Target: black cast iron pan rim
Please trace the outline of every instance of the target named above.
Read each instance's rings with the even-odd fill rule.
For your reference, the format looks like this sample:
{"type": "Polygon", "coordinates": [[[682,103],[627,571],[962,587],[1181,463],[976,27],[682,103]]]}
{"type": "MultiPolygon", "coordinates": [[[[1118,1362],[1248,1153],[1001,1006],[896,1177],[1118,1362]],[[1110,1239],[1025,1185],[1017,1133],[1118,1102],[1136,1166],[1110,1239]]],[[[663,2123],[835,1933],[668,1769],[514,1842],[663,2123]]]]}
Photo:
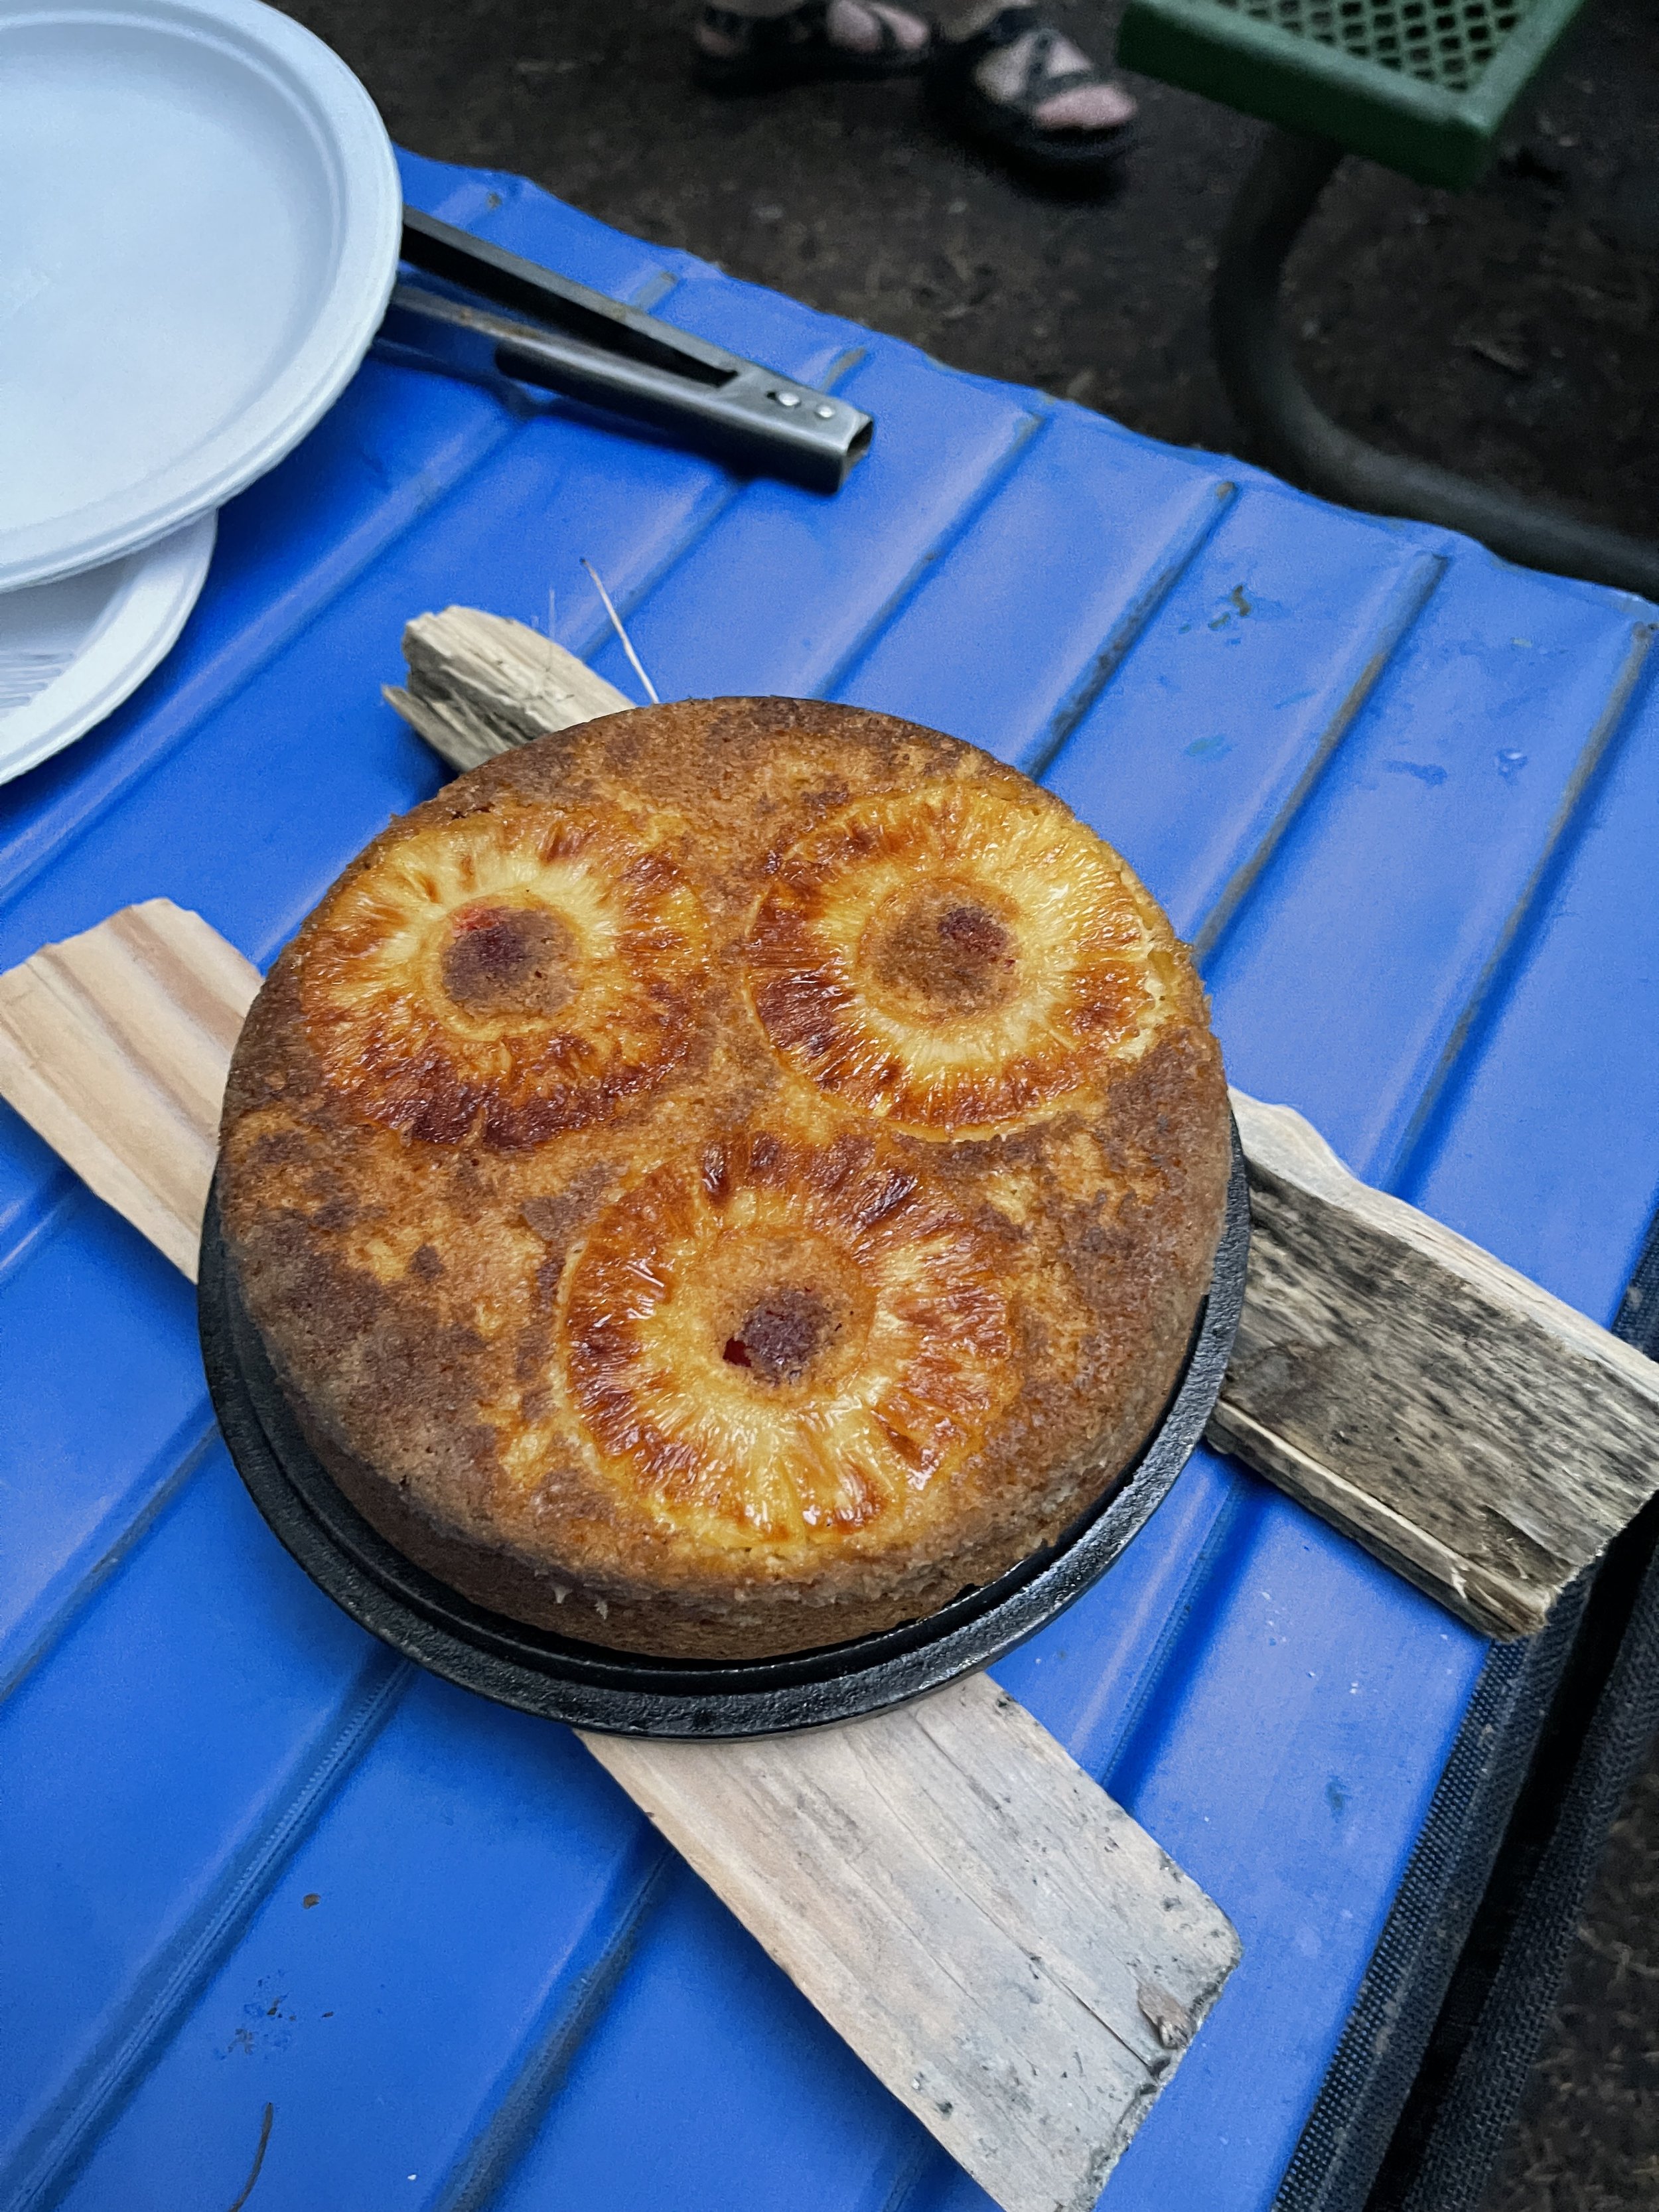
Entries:
{"type": "Polygon", "coordinates": [[[198,1298],[202,1350],[212,1401],[231,1457],[260,1512],[295,1559],[345,1612],[394,1649],[446,1679],[510,1706],[601,1733],[672,1738],[730,1738],[778,1733],[857,1717],[904,1702],[992,1662],[1049,1622],[1098,1579],[1152,1516],[1199,1442],[1218,1398],[1242,1311],[1249,1234],[1249,1194],[1242,1150],[1235,1128],[1225,1222],[1211,1282],[1181,1376],[1158,1423],[1127,1473],[1052,1545],[925,1619],[837,1646],[767,1660],[690,1662],[629,1655],[538,1631],[474,1604],[410,1562],[357,1514],[308,1448],[284,1398],[226,1262],[216,1198],[210,1196],[204,1226],[198,1298]]]}

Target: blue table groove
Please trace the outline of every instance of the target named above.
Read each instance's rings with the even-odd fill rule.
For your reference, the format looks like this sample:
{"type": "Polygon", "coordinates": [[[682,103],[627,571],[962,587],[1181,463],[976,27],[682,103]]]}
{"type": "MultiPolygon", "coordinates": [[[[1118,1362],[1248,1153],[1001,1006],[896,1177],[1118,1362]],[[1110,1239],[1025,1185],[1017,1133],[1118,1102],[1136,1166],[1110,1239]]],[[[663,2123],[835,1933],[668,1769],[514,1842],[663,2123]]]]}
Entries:
{"type": "MultiPolygon", "coordinates": [[[[545,623],[625,691],[634,684],[577,561],[602,572],[664,696],[772,690],[844,698],[946,727],[1043,776],[1127,853],[1200,951],[1233,1079],[1309,1113],[1358,1171],[1402,1193],[1601,1320],[1611,1316],[1659,1193],[1659,726],[1649,650],[1655,611],[1624,595],[1510,569],[1448,532],[1335,512],[1241,465],[1158,447],[1071,405],[979,379],[592,222],[525,183],[406,159],[412,201],[806,380],[828,380],[878,418],[875,451],[836,501],[753,482],[566,404],[527,409],[379,352],[300,451],[225,512],[209,586],[174,655],[100,732],[0,794],[0,965],[139,897],[170,895],[266,963],[347,857],[442,772],[378,698],[410,614],[459,600],[545,623]]],[[[274,2106],[258,2206],[642,2212],[649,2205],[963,2212],[983,2202],[565,1734],[411,1673],[337,1613],[278,1551],[242,1493],[207,1415],[188,1286],[8,1114],[0,1123],[0,1852],[9,1907],[0,1940],[0,2204],[97,2212],[233,2200],[274,2106]]],[[[1245,1961],[1107,2188],[1110,2212],[1267,2207],[1314,2102],[1482,1669],[1484,1643],[1238,1467],[1200,1452],[1150,1526],[1097,1589],[995,1672],[1233,1916],[1245,1961]]]]}

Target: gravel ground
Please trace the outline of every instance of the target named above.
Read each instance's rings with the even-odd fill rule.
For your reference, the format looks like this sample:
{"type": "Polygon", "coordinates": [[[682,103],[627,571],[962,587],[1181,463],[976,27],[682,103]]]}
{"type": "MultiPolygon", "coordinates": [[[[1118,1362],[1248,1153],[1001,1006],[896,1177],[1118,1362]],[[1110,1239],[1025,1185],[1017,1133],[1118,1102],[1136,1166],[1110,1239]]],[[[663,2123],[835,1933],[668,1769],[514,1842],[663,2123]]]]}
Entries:
{"type": "MultiPolygon", "coordinates": [[[[1170,441],[1237,452],[1242,446],[1208,356],[1206,294],[1224,214],[1259,135],[1254,123],[1163,86],[1135,82],[1145,107],[1139,147],[1121,191],[1102,205],[1053,205],[937,137],[906,86],[812,86],[777,100],[722,103],[692,88],[684,65],[690,0],[301,0],[292,8],[362,76],[398,140],[430,156],[521,172],[622,229],[696,252],[738,275],[911,339],[948,362],[1072,397],[1170,441]]],[[[1288,300],[1309,381],[1339,419],[1372,441],[1551,498],[1588,517],[1647,536],[1659,525],[1659,26],[1650,0],[1599,0],[1562,50],[1488,182],[1462,197],[1426,190],[1361,162],[1340,171],[1291,266],[1288,300]]],[[[1481,2212],[1621,2212],[1659,2204],[1659,1761],[1635,1788],[1612,1841],[1518,2130],[1481,2212]]],[[[1098,54],[1109,52],[1119,0],[1059,0],[1055,17],[1098,54]]]]}

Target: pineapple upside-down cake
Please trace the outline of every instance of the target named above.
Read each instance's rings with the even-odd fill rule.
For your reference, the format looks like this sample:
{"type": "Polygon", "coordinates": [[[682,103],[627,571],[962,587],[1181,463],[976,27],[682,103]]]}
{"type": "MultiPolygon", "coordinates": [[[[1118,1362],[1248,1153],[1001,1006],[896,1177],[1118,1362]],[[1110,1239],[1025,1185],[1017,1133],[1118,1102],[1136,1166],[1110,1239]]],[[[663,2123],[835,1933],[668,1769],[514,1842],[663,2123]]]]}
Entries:
{"type": "Polygon", "coordinates": [[[1131,1462],[1179,1376],[1221,1231],[1230,1157],[1224,1082],[1200,983],[1164,917],[1122,860],[1052,796],[967,744],[874,713],[788,700],[729,698],[611,715],[490,760],[394,824],[349,866],[274,966],[238,1045],[225,1105],[218,1191],[228,1247],[243,1297],[312,1445],[360,1511],[410,1557],[477,1602],[592,1643],[658,1655],[739,1658],[831,1644],[922,1615],[1010,1568],[1074,1520],[1131,1462]]]}

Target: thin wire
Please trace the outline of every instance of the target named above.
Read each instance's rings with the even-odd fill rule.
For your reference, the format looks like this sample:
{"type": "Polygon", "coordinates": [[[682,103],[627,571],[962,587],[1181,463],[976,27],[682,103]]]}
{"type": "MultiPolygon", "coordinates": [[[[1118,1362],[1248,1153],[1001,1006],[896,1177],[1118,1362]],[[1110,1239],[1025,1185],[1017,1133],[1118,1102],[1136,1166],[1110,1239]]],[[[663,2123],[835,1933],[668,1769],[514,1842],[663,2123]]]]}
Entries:
{"type": "Polygon", "coordinates": [[[229,2209],[229,2212],[240,2212],[259,2177],[270,2141],[274,2115],[274,2104],[267,2102],[264,2108],[261,2130],[252,2169],[246,2185],[229,2209]]]}
{"type": "Polygon", "coordinates": [[[582,556],[580,563],[593,582],[626,654],[653,704],[660,704],[659,695],[645,670],[605,586],[597,571],[590,562],[582,556]]]}

